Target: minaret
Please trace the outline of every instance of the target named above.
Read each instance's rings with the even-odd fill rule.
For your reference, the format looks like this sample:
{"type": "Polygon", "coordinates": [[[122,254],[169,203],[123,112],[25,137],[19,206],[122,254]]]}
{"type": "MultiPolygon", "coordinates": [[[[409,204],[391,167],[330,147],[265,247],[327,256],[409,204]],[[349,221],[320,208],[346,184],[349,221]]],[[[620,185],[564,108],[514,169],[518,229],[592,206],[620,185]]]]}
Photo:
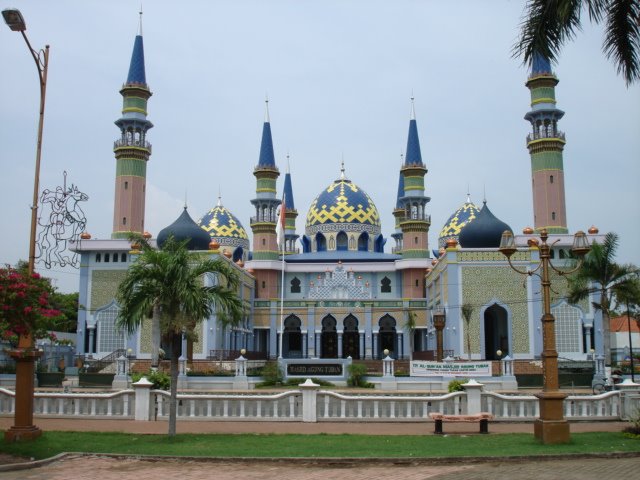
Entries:
{"type": "Polygon", "coordinates": [[[402,209],[403,213],[399,221],[399,226],[401,230],[403,241],[402,254],[403,258],[428,258],[428,235],[430,224],[430,217],[426,212],[426,205],[431,199],[425,195],[424,177],[427,172],[426,166],[422,161],[413,97],[412,104],[405,162],[401,168],[402,181],[404,192],[403,196],[397,199],[396,209],[402,209]]]}
{"type": "MultiPolygon", "coordinates": [[[[401,254],[402,250],[402,238],[403,240],[402,230],[400,224],[405,215],[404,210],[402,206],[401,199],[404,195],[404,176],[401,171],[399,174],[398,188],[395,209],[394,207],[393,213],[395,220],[395,232],[391,235],[395,242],[395,247],[392,249],[392,253],[401,254]]],[[[404,155],[401,153],[401,169],[404,165],[404,155]]]]}
{"type": "Polygon", "coordinates": [[[549,233],[562,234],[568,233],[566,215],[563,162],[563,151],[565,143],[565,135],[557,129],[557,123],[563,117],[564,112],[556,108],[555,87],[559,81],[553,73],[548,59],[537,53],[533,58],[531,75],[525,84],[531,91],[531,110],[523,117],[531,123],[533,130],[527,137],[527,146],[531,157],[534,224],[536,232],[546,228],[549,233]]]}
{"type": "MultiPolygon", "coordinates": [[[[255,217],[251,218],[250,226],[253,233],[253,246],[252,261],[269,261],[278,260],[279,256],[276,231],[277,217],[277,209],[281,202],[276,195],[276,181],[280,174],[275,162],[267,99],[265,119],[263,128],[259,161],[254,170],[254,175],[256,179],[256,198],[250,201],[256,210],[255,217]]],[[[256,294],[257,298],[277,298],[278,270],[261,269],[257,263],[254,268],[257,285],[256,294]]]]}
{"type": "Polygon", "coordinates": [[[289,156],[287,153],[287,171],[285,175],[283,192],[284,192],[286,214],[285,219],[285,254],[296,254],[296,242],[299,237],[296,233],[296,220],[298,213],[295,207],[292,185],[289,162],[289,156]]]}
{"type": "Polygon", "coordinates": [[[116,162],[116,173],[113,229],[112,238],[127,238],[131,232],[144,233],[146,174],[146,168],[151,152],[151,145],[146,139],[146,132],[154,126],[147,118],[147,102],[152,94],[146,82],[142,30],[140,23],[140,33],[136,36],[127,79],[120,92],[123,97],[122,117],[115,122],[121,132],[121,137],[113,143],[116,162]]]}

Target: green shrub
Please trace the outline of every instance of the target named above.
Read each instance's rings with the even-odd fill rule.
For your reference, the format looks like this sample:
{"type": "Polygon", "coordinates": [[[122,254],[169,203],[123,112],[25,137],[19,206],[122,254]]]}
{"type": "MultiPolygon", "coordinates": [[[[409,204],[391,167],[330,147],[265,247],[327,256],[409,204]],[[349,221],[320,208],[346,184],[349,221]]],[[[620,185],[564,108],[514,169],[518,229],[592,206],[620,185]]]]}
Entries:
{"type": "MultiPolygon", "coordinates": [[[[305,381],[306,381],[306,379],[296,378],[291,378],[286,381],[285,385],[290,386],[294,386],[296,387],[305,381]]],[[[311,381],[316,384],[321,386],[328,387],[334,386],[334,384],[328,381],[321,379],[315,378],[311,378],[311,381]]]]}
{"type": "Polygon", "coordinates": [[[148,371],[150,372],[142,373],[137,372],[131,374],[132,382],[134,383],[138,381],[143,377],[145,377],[152,383],[154,389],[165,390],[169,390],[171,381],[170,375],[164,372],[156,371],[148,371]]]}
{"type": "Polygon", "coordinates": [[[283,385],[283,374],[277,362],[267,362],[262,369],[262,373],[263,381],[257,384],[258,387],[279,386],[283,385]]]}
{"type": "Polygon", "coordinates": [[[348,366],[348,372],[349,376],[347,380],[347,385],[351,387],[368,388],[372,388],[375,386],[370,383],[365,381],[364,378],[367,374],[367,369],[365,365],[361,364],[355,364],[353,363],[348,366]]]}
{"type": "Polygon", "coordinates": [[[464,391],[464,388],[461,386],[469,381],[466,379],[453,379],[455,380],[451,380],[448,384],[448,392],[453,392],[464,391]]]}

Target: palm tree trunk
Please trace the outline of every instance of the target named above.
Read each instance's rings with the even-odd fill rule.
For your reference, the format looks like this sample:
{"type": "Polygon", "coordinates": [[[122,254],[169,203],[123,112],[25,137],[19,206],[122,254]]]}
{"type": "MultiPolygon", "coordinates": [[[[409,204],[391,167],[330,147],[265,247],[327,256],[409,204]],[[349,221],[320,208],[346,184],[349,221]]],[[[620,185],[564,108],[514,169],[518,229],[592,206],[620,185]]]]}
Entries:
{"type": "Polygon", "coordinates": [[[467,324],[466,335],[466,339],[468,356],[468,360],[471,361],[471,338],[469,330],[469,324],[467,324]]]}
{"type": "Polygon", "coordinates": [[[610,316],[607,308],[602,310],[603,334],[603,346],[606,366],[611,366],[612,364],[610,337],[610,316]]]}
{"type": "Polygon", "coordinates": [[[154,305],[152,313],[151,324],[151,369],[157,369],[159,364],[159,351],[161,338],[160,325],[160,310],[158,305],[154,305]]]}
{"type": "Polygon", "coordinates": [[[173,437],[176,435],[177,401],[177,388],[179,364],[179,357],[181,352],[182,336],[178,334],[172,334],[172,347],[170,363],[170,371],[171,377],[170,392],[169,415],[169,426],[168,433],[169,437],[173,437]]]}

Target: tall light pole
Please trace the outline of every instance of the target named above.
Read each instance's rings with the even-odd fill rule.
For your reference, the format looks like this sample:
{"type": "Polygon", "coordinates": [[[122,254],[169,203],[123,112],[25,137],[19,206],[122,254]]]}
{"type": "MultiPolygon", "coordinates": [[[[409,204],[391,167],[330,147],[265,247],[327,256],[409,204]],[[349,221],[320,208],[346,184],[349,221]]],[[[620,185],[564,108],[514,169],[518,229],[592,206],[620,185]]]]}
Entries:
{"type": "MultiPolygon", "coordinates": [[[[33,337],[29,335],[21,335],[19,340],[18,349],[13,351],[12,357],[16,360],[16,388],[14,425],[5,432],[5,440],[14,441],[38,438],[42,432],[37,426],[33,425],[34,381],[34,363],[41,353],[33,349],[33,337]]],[[[33,49],[25,33],[26,24],[20,11],[16,9],[4,9],[2,13],[3,18],[12,31],[17,31],[21,33],[34,60],[37,68],[40,87],[40,104],[33,195],[31,210],[31,221],[29,247],[28,270],[29,277],[33,274],[35,269],[35,259],[37,216],[42,139],[49,50],[49,45],[46,45],[44,50],[37,51],[33,49]]]]}
{"type": "Polygon", "coordinates": [[[583,258],[591,249],[586,236],[581,230],[574,235],[574,242],[571,250],[580,260],[576,267],[567,271],[557,269],[552,265],[550,253],[551,245],[547,244],[548,232],[544,228],[540,233],[540,242],[536,241],[540,254],[540,264],[533,270],[521,271],[511,263],[511,257],[517,250],[512,231],[505,231],[502,236],[499,251],[506,256],[509,264],[516,272],[530,276],[536,274],[540,277],[542,289],[543,311],[542,321],[543,349],[541,354],[543,371],[543,390],[535,396],[539,397],[540,417],[534,422],[534,433],[536,438],[544,444],[551,444],[566,443],[570,441],[570,430],[569,425],[563,414],[563,403],[567,395],[559,391],[558,360],[555,335],[555,317],[551,314],[550,273],[551,268],[560,275],[566,275],[574,272],[579,269],[583,258]],[[537,274],[540,269],[542,274],[537,274]]]}

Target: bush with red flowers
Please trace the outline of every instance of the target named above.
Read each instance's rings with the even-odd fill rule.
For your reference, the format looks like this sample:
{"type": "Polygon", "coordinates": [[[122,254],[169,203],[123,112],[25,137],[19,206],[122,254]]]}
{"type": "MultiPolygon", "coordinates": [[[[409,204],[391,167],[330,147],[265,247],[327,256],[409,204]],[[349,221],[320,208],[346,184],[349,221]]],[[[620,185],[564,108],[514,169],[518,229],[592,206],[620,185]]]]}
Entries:
{"type": "Polygon", "coordinates": [[[63,316],[60,311],[51,307],[49,299],[53,289],[49,280],[36,273],[29,275],[26,270],[17,270],[10,267],[0,268],[0,338],[16,346],[19,336],[30,335],[35,339],[49,337],[49,331],[55,329],[56,324],[63,316]]]}

